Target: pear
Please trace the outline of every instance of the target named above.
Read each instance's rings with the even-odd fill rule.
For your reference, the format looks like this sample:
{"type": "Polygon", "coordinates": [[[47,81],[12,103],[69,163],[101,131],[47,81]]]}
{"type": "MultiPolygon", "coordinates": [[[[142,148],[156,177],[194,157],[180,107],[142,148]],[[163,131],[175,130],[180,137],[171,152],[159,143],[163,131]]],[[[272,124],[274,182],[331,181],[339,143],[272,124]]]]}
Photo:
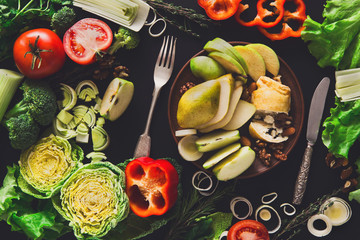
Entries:
{"type": "Polygon", "coordinates": [[[254,104],[248,102],[240,99],[237,105],[233,115],[231,119],[223,128],[223,129],[228,130],[234,130],[239,128],[245,124],[254,114],[256,112],[256,108],[254,104]]]}
{"type": "Polygon", "coordinates": [[[240,139],[240,135],[238,130],[230,131],[220,130],[218,131],[206,134],[200,137],[195,141],[197,148],[199,152],[207,152],[219,149],[228,145],[240,139]]]}
{"type": "Polygon", "coordinates": [[[177,120],[180,127],[185,128],[195,128],[200,125],[204,124],[210,121],[216,114],[218,110],[219,106],[221,86],[220,82],[216,80],[209,80],[193,87],[186,91],[181,97],[178,104],[177,116],[177,120]]]}
{"type": "Polygon", "coordinates": [[[212,58],[222,65],[227,72],[234,73],[241,75],[246,75],[246,73],[244,69],[240,63],[230,56],[224,53],[220,52],[212,52],[207,55],[212,58]]]}
{"type": "Polygon", "coordinates": [[[240,149],[241,145],[240,143],[234,143],[220,150],[209,158],[203,165],[204,169],[206,169],[210,168],[214,166],[222,160],[231,154],[235,152],[240,149]]]}
{"type": "Polygon", "coordinates": [[[257,43],[253,43],[255,44],[251,44],[245,45],[255,50],[262,56],[265,63],[266,69],[269,72],[275,76],[277,76],[279,72],[280,67],[280,63],[277,55],[274,51],[274,50],[267,46],[263,44],[257,43]]]}
{"type": "Polygon", "coordinates": [[[241,148],[236,152],[232,154],[215,166],[213,170],[214,175],[221,181],[227,181],[234,178],[238,176],[248,169],[251,166],[255,159],[256,155],[254,151],[248,146],[245,146],[241,148]]]}
{"type": "Polygon", "coordinates": [[[111,81],[106,90],[100,106],[100,115],[109,120],[114,121],[120,117],[124,112],[126,110],[132,99],[134,91],[134,87],[133,83],[120,78],[116,78],[111,81]]]}
{"type": "Polygon", "coordinates": [[[246,63],[248,67],[248,73],[253,80],[256,81],[260,76],[264,76],[266,74],[266,70],[265,63],[262,56],[255,50],[253,48],[245,46],[237,45],[239,46],[234,46],[234,49],[242,56],[246,63]]]}
{"type": "Polygon", "coordinates": [[[225,71],[223,67],[218,62],[211,58],[207,56],[199,56],[192,58],[190,61],[190,68],[194,76],[201,78],[206,81],[208,80],[215,79],[225,74],[225,71]]]}

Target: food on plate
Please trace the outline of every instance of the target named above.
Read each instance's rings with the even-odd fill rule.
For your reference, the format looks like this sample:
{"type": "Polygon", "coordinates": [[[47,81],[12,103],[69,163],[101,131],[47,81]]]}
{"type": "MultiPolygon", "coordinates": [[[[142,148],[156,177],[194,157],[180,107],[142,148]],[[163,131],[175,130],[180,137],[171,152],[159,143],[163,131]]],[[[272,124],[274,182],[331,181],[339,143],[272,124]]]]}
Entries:
{"type": "Polygon", "coordinates": [[[137,215],[141,217],[148,217],[154,215],[162,215],[172,208],[176,202],[178,194],[177,186],[179,182],[179,178],[178,173],[174,166],[168,161],[164,159],[155,160],[148,157],[140,157],[129,162],[125,169],[126,179],[126,192],[129,197],[130,205],[131,210],[137,215]]]}
{"type": "Polygon", "coordinates": [[[265,76],[261,76],[256,82],[257,88],[252,94],[251,101],[255,106],[257,110],[261,110],[279,112],[283,112],[288,113],[290,109],[291,97],[291,89],[287,86],[278,81],[265,76]]]}
{"type": "Polygon", "coordinates": [[[356,100],[360,98],[359,92],[360,86],[360,68],[352,68],[354,69],[349,69],[345,70],[335,71],[335,81],[336,79],[335,88],[335,92],[337,97],[341,98],[341,101],[351,101],[356,100]]]}
{"type": "Polygon", "coordinates": [[[227,146],[221,149],[204,162],[203,166],[205,170],[214,166],[222,160],[226,158],[226,157],[240,149],[241,145],[240,143],[234,143],[232,144],[227,146]]]}
{"type": "Polygon", "coordinates": [[[121,26],[120,26],[117,32],[114,33],[114,40],[108,51],[109,54],[113,54],[119,50],[120,48],[124,48],[128,50],[130,50],[136,48],[139,44],[140,40],[140,36],[138,32],[133,31],[125,27],[121,26]]]}
{"type": "Polygon", "coordinates": [[[100,108],[100,115],[111,121],[114,121],[120,117],[124,112],[126,110],[132,99],[134,91],[134,86],[132,82],[120,78],[116,78],[111,81],[106,90],[102,100],[100,108]]]}
{"type": "Polygon", "coordinates": [[[96,61],[96,56],[99,52],[107,50],[110,46],[112,42],[113,38],[113,34],[109,26],[104,22],[100,20],[93,18],[85,18],[75,23],[72,27],[68,29],[64,35],[63,40],[64,49],[69,58],[75,62],[79,64],[85,65],[93,63],[96,61]]]}
{"type": "Polygon", "coordinates": [[[242,220],[234,224],[230,229],[228,233],[227,238],[229,240],[249,239],[260,240],[268,240],[270,239],[269,234],[265,226],[261,223],[257,221],[249,219],[245,219],[247,220],[242,220]]]}
{"type": "Polygon", "coordinates": [[[181,137],[189,135],[192,135],[197,133],[197,130],[195,129],[180,129],[182,130],[177,130],[175,133],[176,136],[181,137]]]}
{"type": "Polygon", "coordinates": [[[225,70],[230,73],[235,73],[241,75],[245,75],[246,73],[244,69],[240,63],[230,56],[224,53],[215,51],[209,53],[208,56],[212,58],[222,65],[225,70]]]}
{"type": "Polygon", "coordinates": [[[199,138],[197,135],[188,135],[181,138],[181,139],[178,144],[178,150],[183,159],[187,161],[195,161],[199,159],[203,156],[203,153],[198,151],[195,141],[199,138]]]}
{"type": "Polygon", "coordinates": [[[239,54],[242,56],[248,67],[248,73],[251,78],[256,81],[257,80],[262,76],[265,76],[266,71],[265,62],[262,56],[254,49],[247,46],[245,46],[238,45],[233,47],[239,52],[239,54]]]}
{"type": "Polygon", "coordinates": [[[247,122],[249,121],[256,111],[256,109],[255,105],[246,101],[240,99],[237,104],[234,112],[229,122],[224,126],[222,128],[226,130],[233,130],[237,129],[241,127],[247,122]]]}
{"type": "Polygon", "coordinates": [[[83,158],[83,152],[81,148],[73,144],[70,144],[66,139],[52,135],[48,137],[43,138],[21,153],[19,162],[21,177],[18,179],[20,188],[26,193],[38,198],[49,198],[56,194],[64,183],[67,178],[78,168],[81,166],[81,162],[83,158]]]}
{"type": "Polygon", "coordinates": [[[261,55],[265,63],[266,70],[272,74],[273,76],[277,76],[279,72],[280,66],[279,58],[278,57],[274,50],[268,46],[264,44],[258,43],[250,43],[252,44],[247,44],[246,46],[255,50],[261,55]]]}
{"type": "Polygon", "coordinates": [[[0,104],[0,123],[12,99],[20,84],[24,77],[23,75],[14,71],[5,69],[0,69],[0,97],[1,95],[0,104]]]}
{"type": "Polygon", "coordinates": [[[125,219],[129,212],[129,200],[125,192],[125,173],[121,169],[109,162],[94,162],[83,166],[76,171],[69,177],[61,188],[60,194],[60,198],[55,198],[53,202],[55,207],[64,218],[69,221],[74,231],[75,236],[79,239],[92,238],[100,238],[104,236],[121,221],[125,219]]]}
{"type": "Polygon", "coordinates": [[[252,137],[266,142],[276,143],[280,143],[286,141],[288,138],[288,136],[284,136],[282,135],[283,131],[283,128],[279,128],[273,125],[274,124],[269,124],[265,122],[261,121],[255,121],[255,120],[250,123],[249,128],[249,132],[252,137]]]}
{"type": "Polygon", "coordinates": [[[40,79],[51,75],[59,71],[65,63],[65,54],[62,41],[61,40],[56,33],[48,29],[42,28],[38,28],[27,31],[21,34],[16,40],[13,47],[13,55],[15,63],[20,72],[24,74],[27,77],[33,79],[40,79]]]}
{"type": "Polygon", "coordinates": [[[224,20],[229,18],[234,15],[237,10],[239,4],[241,0],[227,0],[223,1],[217,0],[198,0],[198,2],[199,6],[203,8],[208,16],[210,18],[214,20],[224,20]]]}
{"type": "Polygon", "coordinates": [[[225,74],[225,71],[221,64],[218,63],[218,62],[211,58],[207,56],[196,56],[190,60],[190,68],[194,76],[198,77],[204,80],[209,80],[217,78],[225,74]]]}
{"type": "Polygon", "coordinates": [[[59,36],[63,36],[66,31],[75,23],[76,17],[75,11],[71,8],[67,6],[63,6],[62,8],[57,11],[52,15],[50,25],[59,36]]]}
{"type": "Polygon", "coordinates": [[[223,130],[219,130],[209,133],[205,134],[198,138],[195,142],[199,152],[207,152],[219,149],[232,143],[240,139],[240,135],[238,130],[229,131],[223,130]]]}

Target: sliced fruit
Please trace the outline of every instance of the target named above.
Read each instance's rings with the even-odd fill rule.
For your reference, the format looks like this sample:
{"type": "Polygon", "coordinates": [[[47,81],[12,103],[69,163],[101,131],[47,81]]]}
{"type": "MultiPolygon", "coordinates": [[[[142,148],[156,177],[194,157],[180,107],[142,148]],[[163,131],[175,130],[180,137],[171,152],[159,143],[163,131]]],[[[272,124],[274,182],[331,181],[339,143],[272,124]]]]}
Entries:
{"type": "Polygon", "coordinates": [[[116,78],[111,81],[106,90],[100,106],[100,115],[110,120],[110,121],[114,121],[120,117],[127,108],[131,101],[133,96],[134,91],[134,87],[133,83],[120,78],[116,78]]]}
{"type": "Polygon", "coordinates": [[[223,127],[223,129],[228,130],[234,130],[239,128],[245,124],[252,117],[256,111],[256,109],[255,105],[246,101],[240,99],[238,102],[235,110],[230,121],[223,127]]]}
{"type": "Polygon", "coordinates": [[[265,63],[262,56],[254,49],[246,46],[237,45],[239,46],[234,46],[235,50],[242,56],[246,63],[248,67],[248,74],[255,82],[260,76],[264,76],[266,74],[266,70],[265,63]]]}
{"type": "Polygon", "coordinates": [[[223,66],[223,67],[227,72],[234,73],[242,75],[246,75],[246,73],[244,69],[240,63],[230,56],[224,53],[220,52],[212,52],[207,55],[210,57],[217,61],[217,62],[223,66]]]}
{"type": "Polygon", "coordinates": [[[194,76],[201,78],[206,81],[208,80],[215,79],[225,74],[226,73],[223,67],[218,62],[211,58],[207,56],[199,56],[192,58],[190,61],[190,68],[194,76]]]}
{"type": "Polygon", "coordinates": [[[222,160],[226,158],[226,157],[240,149],[241,145],[240,143],[234,143],[220,150],[208,159],[203,165],[204,168],[206,169],[210,168],[214,166],[222,160]]]}
{"type": "Polygon", "coordinates": [[[216,114],[218,110],[220,98],[220,82],[216,80],[210,80],[203,83],[197,85],[191,88],[183,94],[179,101],[178,105],[177,116],[177,120],[180,127],[185,128],[194,128],[211,120],[216,114]]]}
{"type": "Polygon", "coordinates": [[[263,44],[257,43],[253,43],[255,44],[249,44],[245,46],[255,49],[261,56],[262,56],[265,63],[266,69],[269,72],[275,76],[277,76],[279,72],[280,67],[280,63],[277,55],[273,49],[263,44]]]}
{"type": "Polygon", "coordinates": [[[213,170],[214,175],[221,181],[227,181],[234,178],[238,176],[248,169],[251,166],[255,159],[256,154],[255,153],[250,147],[246,146],[245,146],[241,148],[236,152],[232,154],[215,166],[213,170]]]}
{"type": "Polygon", "coordinates": [[[175,131],[175,136],[177,137],[181,137],[189,135],[193,135],[197,133],[197,130],[195,129],[183,129],[175,131]]]}
{"type": "Polygon", "coordinates": [[[220,130],[210,133],[206,134],[200,137],[195,141],[197,148],[199,152],[207,152],[219,149],[228,145],[240,139],[240,135],[238,130],[230,131],[220,130]]]}
{"type": "Polygon", "coordinates": [[[273,125],[267,124],[263,122],[254,121],[250,123],[249,128],[249,132],[250,134],[253,138],[262,140],[268,142],[274,143],[278,143],[286,141],[289,138],[286,136],[284,137],[280,134],[282,133],[282,129],[277,128],[273,125]]]}
{"type": "Polygon", "coordinates": [[[203,156],[203,153],[198,151],[196,146],[195,142],[198,138],[198,136],[194,135],[187,135],[180,140],[178,144],[178,150],[183,159],[189,161],[195,161],[199,159],[203,156]]]}

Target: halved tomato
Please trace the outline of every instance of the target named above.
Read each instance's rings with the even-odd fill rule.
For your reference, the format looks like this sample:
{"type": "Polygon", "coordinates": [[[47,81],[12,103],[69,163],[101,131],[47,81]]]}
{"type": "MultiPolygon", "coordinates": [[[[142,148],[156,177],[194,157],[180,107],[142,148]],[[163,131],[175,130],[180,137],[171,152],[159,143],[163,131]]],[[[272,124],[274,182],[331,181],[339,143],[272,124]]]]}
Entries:
{"type": "Polygon", "coordinates": [[[112,42],[113,38],[113,34],[109,26],[104,22],[100,20],[93,18],[86,18],[81,20],[76,23],[64,34],[63,41],[64,49],[66,53],[71,59],[77,63],[84,65],[90,64],[96,61],[96,54],[109,48],[112,42]]]}
{"type": "Polygon", "coordinates": [[[265,226],[261,223],[257,221],[248,219],[247,220],[243,220],[238,222],[231,227],[229,231],[227,236],[227,240],[270,240],[269,235],[267,230],[265,226]]]}

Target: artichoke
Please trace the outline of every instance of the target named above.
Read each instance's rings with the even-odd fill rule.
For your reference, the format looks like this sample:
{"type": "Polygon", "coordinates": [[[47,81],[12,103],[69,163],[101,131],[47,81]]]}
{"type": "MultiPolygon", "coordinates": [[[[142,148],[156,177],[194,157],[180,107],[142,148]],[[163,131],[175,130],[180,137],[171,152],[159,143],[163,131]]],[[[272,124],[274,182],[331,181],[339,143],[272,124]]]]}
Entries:
{"type": "Polygon", "coordinates": [[[54,206],[60,213],[63,217],[69,221],[74,230],[74,234],[78,239],[99,238],[105,235],[121,221],[126,218],[129,212],[129,201],[125,191],[125,174],[121,169],[109,162],[92,162],[81,167],[67,179],[60,191],[60,200],[53,199],[54,206]]]}
{"type": "Polygon", "coordinates": [[[59,191],[62,185],[71,174],[82,165],[81,161],[83,160],[83,151],[79,146],[70,144],[70,142],[63,138],[58,136],[51,135],[48,137],[42,138],[36,143],[21,153],[19,163],[21,173],[18,180],[20,188],[26,193],[38,198],[49,198],[59,191]]]}

